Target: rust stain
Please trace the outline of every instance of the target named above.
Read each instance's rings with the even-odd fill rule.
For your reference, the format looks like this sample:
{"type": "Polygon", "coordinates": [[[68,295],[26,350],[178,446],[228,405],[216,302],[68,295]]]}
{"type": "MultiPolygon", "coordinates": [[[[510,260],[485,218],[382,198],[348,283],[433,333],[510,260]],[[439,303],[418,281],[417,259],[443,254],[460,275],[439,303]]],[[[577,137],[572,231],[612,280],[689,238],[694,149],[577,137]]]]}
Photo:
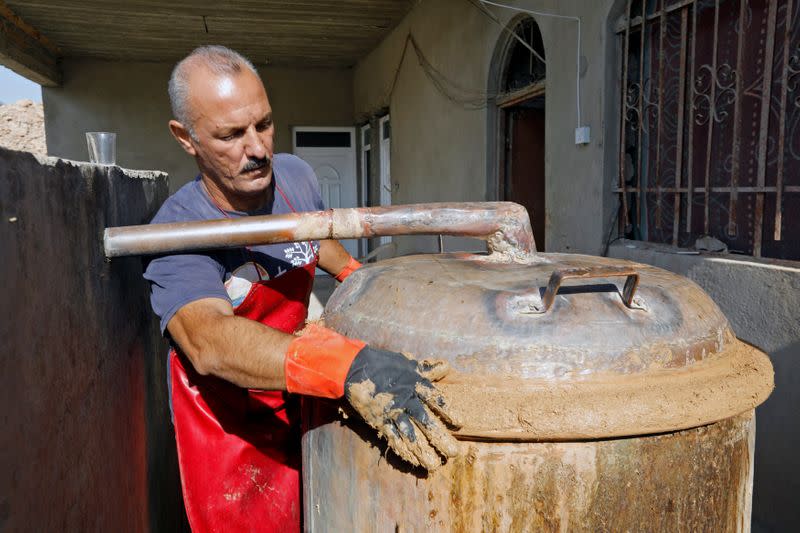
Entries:
{"type": "Polygon", "coordinates": [[[314,447],[304,450],[304,459],[318,473],[336,471],[336,475],[315,475],[306,491],[312,498],[306,505],[316,509],[316,520],[332,530],[382,530],[396,525],[406,531],[496,532],[627,531],[734,531],[747,521],[748,501],[752,464],[750,440],[754,431],[752,412],[703,427],[659,435],[580,442],[543,442],[539,443],[477,442],[467,444],[468,452],[426,477],[398,469],[391,457],[377,462],[382,451],[363,439],[367,433],[353,431],[335,422],[315,427],[314,447]],[[342,489],[341,480],[358,478],[359,482],[342,489]]]}

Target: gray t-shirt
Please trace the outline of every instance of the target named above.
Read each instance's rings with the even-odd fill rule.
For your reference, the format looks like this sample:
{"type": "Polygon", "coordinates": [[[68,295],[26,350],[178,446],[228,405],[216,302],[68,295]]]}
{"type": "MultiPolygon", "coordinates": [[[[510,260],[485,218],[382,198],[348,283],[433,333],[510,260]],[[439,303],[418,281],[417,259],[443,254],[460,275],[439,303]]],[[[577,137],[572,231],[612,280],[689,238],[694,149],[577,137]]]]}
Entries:
{"type": "MultiPolygon", "coordinates": [[[[144,276],[150,283],[152,309],[159,316],[162,334],[173,316],[182,306],[199,299],[213,297],[229,300],[235,309],[244,300],[253,282],[275,278],[292,269],[312,262],[319,250],[319,242],[309,242],[268,245],[203,252],[175,254],[153,257],[147,265],[144,276]]],[[[318,182],[313,170],[306,162],[291,154],[275,154],[273,161],[273,180],[275,187],[272,202],[255,212],[221,211],[210,198],[199,177],[188,183],[167,199],[150,223],[161,223],[241,217],[247,216],[323,210],[324,206],[320,194],[318,182]]]]}

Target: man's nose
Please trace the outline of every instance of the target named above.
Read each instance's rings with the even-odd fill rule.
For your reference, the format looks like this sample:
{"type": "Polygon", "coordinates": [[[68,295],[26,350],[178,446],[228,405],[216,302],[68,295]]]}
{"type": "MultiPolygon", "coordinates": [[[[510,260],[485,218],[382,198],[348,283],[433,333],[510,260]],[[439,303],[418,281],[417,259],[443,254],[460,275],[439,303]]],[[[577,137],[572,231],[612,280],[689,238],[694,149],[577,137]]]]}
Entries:
{"type": "Polygon", "coordinates": [[[251,127],[247,130],[245,152],[248,157],[253,158],[262,159],[268,155],[266,144],[257,130],[251,127]]]}

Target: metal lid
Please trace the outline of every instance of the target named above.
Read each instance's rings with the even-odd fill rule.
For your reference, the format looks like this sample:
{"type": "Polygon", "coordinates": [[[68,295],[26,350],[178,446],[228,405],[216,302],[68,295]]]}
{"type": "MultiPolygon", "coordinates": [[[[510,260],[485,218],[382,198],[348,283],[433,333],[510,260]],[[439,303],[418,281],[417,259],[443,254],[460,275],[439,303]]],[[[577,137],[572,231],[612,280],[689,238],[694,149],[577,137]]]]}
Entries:
{"type": "Polygon", "coordinates": [[[536,378],[570,378],[602,372],[633,374],[663,368],[683,367],[721,351],[729,325],[717,306],[695,283],[667,271],[640,264],[604,258],[561,254],[542,254],[549,262],[529,265],[494,263],[450,255],[425,255],[389,260],[357,271],[332,297],[325,312],[326,324],[385,348],[399,345],[419,358],[435,357],[449,360],[457,371],[485,375],[500,374],[536,378]],[[549,286],[561,280],[560,288],[549,286]],[[631,294],[625,295],[625,283],[631,294]]]}
{"type": "Polygon", "coordinates": [[[695,426],[746,411],[765,399],[772,387],[772,371],[767,358],[754,349],[741,350],[719,308],[695,283],[668,271],[628,261],[568,254],[539,254],[540,261],[530,264],[490,262],[477,255],[417,255],[390,260],[357,270],[330,298],[324,314],[326,325],[378,347],[407,352],[418,358],[448,359],[456,373],[442,384],[455,408],[467,416],[461,436],[548,439],[640,434],[695,426]],[[737,391],[729,388],[735,375],[737,391]]]}

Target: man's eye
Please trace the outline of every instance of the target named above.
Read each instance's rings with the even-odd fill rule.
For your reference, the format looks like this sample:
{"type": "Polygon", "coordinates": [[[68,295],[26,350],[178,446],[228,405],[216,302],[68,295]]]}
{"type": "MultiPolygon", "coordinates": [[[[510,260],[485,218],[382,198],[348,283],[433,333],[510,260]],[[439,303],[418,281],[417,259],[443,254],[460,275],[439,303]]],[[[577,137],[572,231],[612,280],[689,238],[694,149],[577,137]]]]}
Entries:
{"type": "Polygon", "coordinates": [[[264,131],[270,128],[272,124],[272,120],[266,120],[264,121],[263,121],[257,125],[257,130],[260,131],[264,131]]]}

